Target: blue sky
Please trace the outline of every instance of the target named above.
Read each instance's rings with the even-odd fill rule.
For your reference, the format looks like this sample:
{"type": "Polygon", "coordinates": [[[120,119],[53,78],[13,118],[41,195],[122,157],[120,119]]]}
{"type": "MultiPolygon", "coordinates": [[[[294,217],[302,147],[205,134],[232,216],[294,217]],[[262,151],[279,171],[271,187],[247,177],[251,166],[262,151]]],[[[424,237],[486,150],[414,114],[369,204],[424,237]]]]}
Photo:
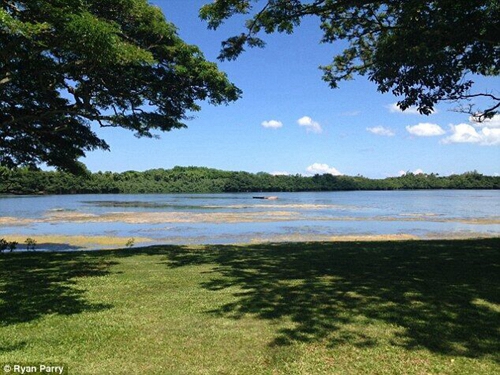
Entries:
{"type": "MultiPolygon", "coordinates": [[[[314,19],[305,21],[292,35],[265,35],[267,46],[263,49],[249,49],[235,61],[218,63],[220,67],[243,92],[243,97],[232,105],[215,107],[202,102],[202,109],[187,124],[189,128],[160,134],[160,139],[139,139],[127,130],[104,128],[95,131],[111,145],[111,152],[94,151],[81,160],[93,171],[104,170],[116,171],[141,170],[179,166],[201,166],[237,171],[301,174],[325,173],[367,176],[373,178],[396,176],[404,171],[449,174],[475,170],[488,175],[500,175],[500,117],[480,126],[470,122],[467,115],[451,111],[457,104],[443,103],[437,107],[437,113],[430,116],[423,116],[410,111],[402,113],[393,106],[398,99],[391,95],[378,93],[375,86],[364,77],[341,84],[339,89],[333,90],[323,81],[318,66],[328,64],[341,46],[319,43],[321,33],[314,19]]],[[[188,43],[198,45],[209,60],[216,61],[221,41],[242,31],[243,19],[231,20],[217,31],[208,30],[205,23],[198,18],[198,9],[210,0],[156,0],[151,2],[161,7],[167,19],[178,27],[180,36],[188,43]]],[[[500,78],[478,78],[477,89],[500,90],[500,78]]]]}

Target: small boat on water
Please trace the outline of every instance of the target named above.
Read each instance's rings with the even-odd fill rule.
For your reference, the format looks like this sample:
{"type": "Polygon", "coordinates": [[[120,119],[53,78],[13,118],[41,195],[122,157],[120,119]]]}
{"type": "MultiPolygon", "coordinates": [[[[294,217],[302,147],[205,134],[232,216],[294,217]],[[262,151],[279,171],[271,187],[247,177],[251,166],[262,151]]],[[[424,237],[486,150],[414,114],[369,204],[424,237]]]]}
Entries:
{"type": "Polygon", "coordinates": [[[279,198],[276,196],[253,196],[253,199],[260,199],[275,200],[279,198]]]}

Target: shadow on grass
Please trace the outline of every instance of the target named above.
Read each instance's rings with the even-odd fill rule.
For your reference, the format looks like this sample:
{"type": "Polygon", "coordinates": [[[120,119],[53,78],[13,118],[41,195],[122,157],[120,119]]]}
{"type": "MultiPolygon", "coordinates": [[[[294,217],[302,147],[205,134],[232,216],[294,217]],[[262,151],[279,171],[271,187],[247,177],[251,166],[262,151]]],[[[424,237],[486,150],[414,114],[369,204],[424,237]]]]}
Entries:
{"type": "Polygon", "coordinates": [[[499,361],[500,339],[500,239],[449,241],[270,244],[241,246],[207,246],[199,249],[158,247],[151,250],[167,253],[171,268],[203,264],[214,264],[214,278],[202,287],[215,291],[237,286],[236,301],[225,305],[209,313],[237,319],[247,314],[269,321],[292,321],[288,328],[280,330],[272,345],[287,345],[294,341],[308,342],[323,341],[332,346],[346,342],[360,347],[378,345],[384,334],[373,334],[373,327],[379,326],[381,330],[395,328],[388,335],[390,344],[409,348],[425,348],[436,353],[474,357],[490,356],[499,361]],[[351,323],[361,325],[361,329],[344,329],[351,323]]]}
{"type": "Polygon", "coordinates": [[[27,342],[23,341],[13,344],[1,345],[0,346],[0,355],[11,351],[15,351],[20,350],[27,346],[27,342]]]}
{"type": "Polygon", "coordinates": [[[106,275],[112,263],[95,253],[62,253],[22,252],[24,253],[0,254],[0,326],[32,321],[46,315],[53,314],[71,315],[87,311],[98,311],[112,307],[109,305],[88,303],[84,297],[85,290],[75,288],[75,277],[90,277],[106,275]]]}

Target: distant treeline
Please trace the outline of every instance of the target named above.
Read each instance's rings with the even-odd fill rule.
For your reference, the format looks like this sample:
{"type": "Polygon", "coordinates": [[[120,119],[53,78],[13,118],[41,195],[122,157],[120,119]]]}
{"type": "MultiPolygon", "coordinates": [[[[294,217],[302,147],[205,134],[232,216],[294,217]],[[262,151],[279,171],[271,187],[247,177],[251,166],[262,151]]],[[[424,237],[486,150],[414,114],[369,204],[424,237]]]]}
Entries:
{"type": "Polygon", "coordinates": [[[400,177],[391,177],[383,179],[371,179],[360,176],[335,176],[328,174],[311,176],[293,175],[272,175],[264,172],[256,173],[223,171],[204,167],[176,167],[172,169],[155,169],[142,172],[130,171],[120,173],[108,172],[88,173],[76,176],[65,172],[32,170],[22,168],[11,170],[0,166],[0,194],[55,194],[118,193],[209,193],[236,192],[287,192],[320,191],[371,190],[428,189],[500,189],[500,177],[485,176],[475,171],[443,177],[436,174],[418,174],[408,173],[400,177]]]}

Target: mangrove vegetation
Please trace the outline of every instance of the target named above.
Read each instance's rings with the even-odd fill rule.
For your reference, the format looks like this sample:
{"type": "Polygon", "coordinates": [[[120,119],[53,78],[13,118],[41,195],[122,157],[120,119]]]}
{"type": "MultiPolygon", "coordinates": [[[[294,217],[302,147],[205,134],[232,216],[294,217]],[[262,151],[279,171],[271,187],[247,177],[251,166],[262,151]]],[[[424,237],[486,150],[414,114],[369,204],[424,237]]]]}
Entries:
{"type": "Polygon", "coordinates": [[[500,177],[483,175],[475,171],[441,177],[437,174],[416,174],[409,172],[399,177],[390,177],[383,179],[371,179],[361,176],[336,176],[328,174],[310,176],[294,175],[273,175],[265,172],[253,173],[238,171],[225,171],[203,167],[175,167],[171,169],[153,169],[141,172],[136,171],[116,172],[102,172],[92,173],[87,170],[85,174],[77,175],[59,171],[46,171],[24,168],[8,169],[0,166],[0,194],[92,194],[127,193],[131,194],[144,193],[214,193],[237,192],[295,192],[318,191],[379,190],[418,189],[500,189],[500,177]]]}

